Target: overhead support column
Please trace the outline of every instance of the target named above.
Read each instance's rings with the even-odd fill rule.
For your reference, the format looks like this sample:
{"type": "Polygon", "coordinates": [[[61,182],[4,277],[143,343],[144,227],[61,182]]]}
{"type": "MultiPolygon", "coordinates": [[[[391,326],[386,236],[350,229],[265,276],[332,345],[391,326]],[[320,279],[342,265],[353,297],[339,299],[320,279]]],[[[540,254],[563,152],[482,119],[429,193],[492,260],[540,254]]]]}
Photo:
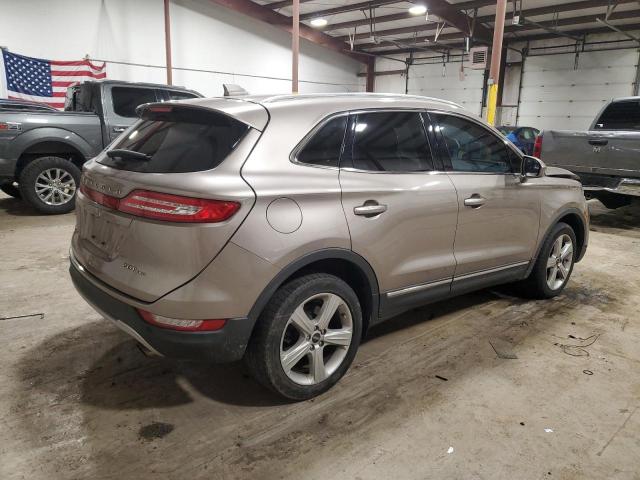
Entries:
{"type": "Polygon", "coordinates": [[[166,66],[167,74],[167,84],[172,86],[172,61],[171,46],[170,23],[170,0],[164,0],[164,13],[165,35],[166,66]]]}
{"type": "Polygon", "coordinates": [[[500,66],[502,54],[502,45],[503,39],[507,0],[497,0],[493,37],[491,64],[489,73],[488,86],[487,117],[488,124],[495,125],[497,101],[500,76],[500,66]]]}
{"type": "Polygon", "coordinates": [[[368,58],[366,69],[366,92],[375,92],[375,65],[376,61],[374,56],[368,58]]]}
{"type": "Polygon", "coordinates": [[[299,91],[299,53],[300,9],[300,0],[293,0],[292,29],[292,93],[296,95],[299,91]]]}

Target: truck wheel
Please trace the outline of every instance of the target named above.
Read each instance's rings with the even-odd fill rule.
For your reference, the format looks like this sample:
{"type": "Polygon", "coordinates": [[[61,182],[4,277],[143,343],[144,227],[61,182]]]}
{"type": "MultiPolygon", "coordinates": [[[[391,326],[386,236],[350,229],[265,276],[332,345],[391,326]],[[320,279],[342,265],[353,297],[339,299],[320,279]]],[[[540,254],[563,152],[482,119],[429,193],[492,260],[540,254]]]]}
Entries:
{"type": "Polygon", "coordinates": [[[11,182],[7,182],[7,183],[0,184],[0,190],[6,194],[14,198],[21,198],[20,189],[11,182]]]}
{"type": "Polygon", "coordinates": [[[527,279],[522,282],[519,289],[523,295],[529,298],[544,299],[554,297],[561,293],[568,282],[572,272],[577,252],[577,244],[574,230],[567,224],[560,222],[553,229],[545,240],[533,269],[527,279]]]}
{"type": "Polygon", "coordinates": [[[356,294],[342,279],[322,272],[299,277],[279,288],[269,302],[258,320],[246,351],[245,361],[253,376],[262,384],[284,397],[294,400],[302,400],[314,397],[328,390],[345,374],[356,354],[362,330],[362,313],[356,294]]]}
{"type": "Polygon", "coordinates": [[[60,157],[48,156],[38,158],[29,163],[20,174],[19,185],[22,197],[41,213],[50,214],[61,214],[70,212],[74,209],[76,192],[80,182],[81,171],[70,161],[60,157]]]}

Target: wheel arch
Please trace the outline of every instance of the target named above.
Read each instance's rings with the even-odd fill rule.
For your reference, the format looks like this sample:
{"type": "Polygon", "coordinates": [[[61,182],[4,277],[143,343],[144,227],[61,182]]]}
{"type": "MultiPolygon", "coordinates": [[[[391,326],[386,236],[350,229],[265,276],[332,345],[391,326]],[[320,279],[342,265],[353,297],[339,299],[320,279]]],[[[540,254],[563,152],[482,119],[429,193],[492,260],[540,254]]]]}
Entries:
{"type": "Polygon", "coordinates": [[[86,156],[76,147],[69,143],[57,139],[55,140],[44,140],[35,142],[29,145],[21,154],[17,160],[15,174],[17,180],[27,164],[36,159],[45,156],[55,156],[68,159],[81,170],[83,164],[86,160],[86,156]]]}
{"type": "Polygon", "coordinates": [[[526,274],[528,276],[535,265],[545,241],[555,226],[559,223],[566,223],[573,229],[576,236],[577,248],[578,254],[576,258],[576,262],[580,261],[585,254],[588,238],[587,223],[582,213],[579,209],[571,207],[560,211],[549,224],[548,228],[540,239],[535,255],[531,262],[526,274]]]}
{"type": "Polygon", "coordinates": [[[345,281],[355,292],[360,302],[363,313],[363,338],[370,324],[374,323],[378,316],[379,302],[379,288],[377,278],[372,267],[364,258],[350,250],[339,248],[329,248],[313,252],[295,260],[284,268],[276,275],[262,292],[254,304],[249,314],[249,319],[255,323],[269,301],[278,288],[294,278],[310,273],[327,273],[335,275],[345,281]]]}

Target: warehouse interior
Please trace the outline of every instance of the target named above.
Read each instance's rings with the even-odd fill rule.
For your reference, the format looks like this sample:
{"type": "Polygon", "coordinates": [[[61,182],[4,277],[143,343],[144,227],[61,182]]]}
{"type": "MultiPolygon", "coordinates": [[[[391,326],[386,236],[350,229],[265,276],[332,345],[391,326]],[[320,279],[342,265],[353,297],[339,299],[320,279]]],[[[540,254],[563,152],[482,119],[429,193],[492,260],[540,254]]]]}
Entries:
{"type": "MultiPolygon", "coordinates": [[[[636,0],[161,0],[0,0],[0,244],[0,333],[4,346],[0,351],[0,479],[156,478],[261,479],[552,479],[640,479],[640,25],[640,3],[636,0]],[[525,298],[508,284],[492,286],[403,311],[369,328],[347,373],[332,389],[306,400],[292,401],[264,388],[243,360],[218,364],[154,356],[143,339],[117,328],[75,287],[69,274],[72,237],[82,231],[83,214],[72,208],[47,212],[34,206],[25,193],[26,164],[46,154],[67,158],[86,177],[86,166],[131,132],[146,110],[131,106],[132,118],[113,124],[105,110],[81,111],[111,133],[86,143],[68,150],[46,150],[83,134],[79,127],[63,135],[41,131],[41,143],[20,143],[20,137],[60,125],[75,114],[69,103],[78,82],[51,89],[52,112],[20,111],[10,102],[47,103],[36,89],[16,97],[16,61],[90,65],[101,89],[137,84],[183,95],[156,101],[201,97],[188,105],[223,96],[229,102],[286,102],[359,98],[399,105],[412,99],[462,111],[484,123],[547,172],[562,167],[565,179],[579,180],[589,246],[562,293],[546,300],[525,298]],[[634,107],[626,126],[608,129],[602,118],[617,100],[634,107]]],[[[204,251],[194,234],[190,243],[175,242],[175,259],[183,250],[204,251]]],[[[269,240],[257,234],[245,244],[227,241],[240,251],[269,240]]],[[[275,190],[283,192],[288,176],[279,177],[266,166],[275,190]]],[[[551,202],[553,184],[540,195],[541,211],[551,202]]],[[[142,266],[124,262],[124,268],[143,278],[142,266]]],[[[389,257],[402,248],[398,240],[384,246],[389,257]]],[[[303,123],[298,112],[290,129],[294,136],[303,123]]],[[[305,177],[298,188],[305,192],[317,184],[305,177]]],[[[291,209],[277,219],[288,225],[291,209]]],[[[373,228],[364,244],[376,244],[373,228]]],[[[237,112],[262,118],[243,106],[237,112]]],[[[511,222],[499,233],[509,238],[511,222]]],[[[340,197],[345,181],[332,191],[340,197]]],[[[518,214],[504,207],[508,220],[518,214]]],[[[61,190],[62,175],[51,189],[61,190]]],[[[103,188],[99,195],[120,195],[103,188]]],[[[354,132],[367,124],[353,123],[354,132]]]]}

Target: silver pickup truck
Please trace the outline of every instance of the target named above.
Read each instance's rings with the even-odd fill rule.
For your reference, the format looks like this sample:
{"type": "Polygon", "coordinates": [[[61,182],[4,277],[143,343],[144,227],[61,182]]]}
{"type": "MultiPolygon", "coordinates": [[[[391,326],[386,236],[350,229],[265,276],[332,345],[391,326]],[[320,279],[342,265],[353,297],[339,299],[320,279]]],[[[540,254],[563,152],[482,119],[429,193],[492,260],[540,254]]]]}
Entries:
{"type": "Polygon", "coordinates": [[[49,214],[66,213],[74,208],[76,191],[80,179],[82,164],[94,156],[137,120],[136,107],[145,103],[201,97],[197,92],[173,86],[107,80],[86,82],[69,88],[66,93],[65,112],[16,109],[0,111],[0,189],[9,195],[26,200],[40,212],[49,214]]]}
{"type": "Polygon", "coordinates": [[[611,100],[598,114],[588,131],[544,130],[537,139],[534,149],[534,155],[540,158],[548,165],[561,167],[576,173],[582,180],[586,198],[598,198],[607,208],[616,208],[630,203],[634,196],[640,199],[640,97],[627,97],[611,100]]]}

